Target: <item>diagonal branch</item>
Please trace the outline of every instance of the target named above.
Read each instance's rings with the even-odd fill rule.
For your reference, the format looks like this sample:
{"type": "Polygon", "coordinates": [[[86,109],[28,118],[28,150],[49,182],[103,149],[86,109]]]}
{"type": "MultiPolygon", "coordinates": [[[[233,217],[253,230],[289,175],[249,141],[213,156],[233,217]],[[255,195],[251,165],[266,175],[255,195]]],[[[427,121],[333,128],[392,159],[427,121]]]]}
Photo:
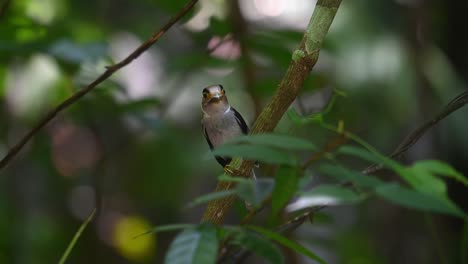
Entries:
{"type": "Polygon", "coordinates": [[[174,16],[157,32],[125,58],[116,64],[106,67],[106,71],[86,87],[78,91],[49,112],[41,119],[36,124],[19,142],[14,145],[2,159],[0,162],[0,171],[5,168],[7,164],[11,161],[31,138],[34,136],[58,114],[69,107],[95,88],[99,84],[106,80],[119,70],[129,64],[147,50],[155,43],[178,21],[191,10],[198,0],[191,0],[174,16]]]}
{"type": "MultiPolygon", "coordinates": [[[[422,136],[446,117],[457,110],[468,104],[468,91],[465,91],[456,97],[444,107],[444,109],[440,112],[432,119],[420,126],[408,135],[399,145],[392,153],[389,157],[393,159],[397,159],[402,157],[422,136]]],[[[362,172],[366,174],[371,174],[376,172],[382,169],[384,167],[380,164],[376,164],[369,167],[362,172]]]]}
{"type": "MultiPolygon", "coordinates": [[[[318,60],[320,49],[330,26],[342,0],[318,0],[306,31],[297,49],[293,53],[292,60],[271,101],[263,110],[255,122],[251,133],[256,134],[268,132],[272,131],[298,94],[310,72],[318,60]]],[[[209,203],[201,222],[211,222],[216,224],[220,224],[231,207],[235,199],[234,195],[225,198],[213,201],[209,203]]],[[[232,171],[234,176],[239,176],[248,177],[253,166],[253,162],[235,158],[229,165],[230,170],[232,171]]],[[[215,191],[220,191],[232,188],[234,186],[229,182],[219,182],[215,191]]]]}

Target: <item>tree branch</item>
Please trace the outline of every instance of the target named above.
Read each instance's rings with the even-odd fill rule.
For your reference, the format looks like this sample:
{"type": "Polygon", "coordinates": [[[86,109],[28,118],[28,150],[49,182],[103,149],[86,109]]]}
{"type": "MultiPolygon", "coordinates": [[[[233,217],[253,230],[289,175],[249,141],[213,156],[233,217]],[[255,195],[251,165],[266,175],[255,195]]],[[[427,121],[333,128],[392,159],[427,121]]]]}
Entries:
{"type": "Polygon", "coordinates": [[[106,71],[86,87],[78,91],[49,112],[41,119],[37,123],[17,144],[12,147],[0,162],[0,171],[5,168],[12,158],[14,158],[29,140],[34,136],[59,113],[66,109],[83,97],[85,95],[91,91],[99,84],[106,80],[119,70],[129,64],[147,50],[155,43],[178,21],[191,10],[198,0],[191,0],[174,16],[157,32],[125,58],[116,64],[106,67],[106,71]]]}
{"type": "MultiPolygon", "coordinates": [[[[424,134],[436,125],[447,116],[466,105],[468,102],[468,91],[465,91],[456,97],[444,107],[442,111],[436,115],[433,119],[428,121],[416,129],[407,136],[398,146],[392,153],[389,157],[393,159],[397,159],[402,157],[424,134]]],[[[369,167],[362,172],[366,174],[371,174],[376,172],[382,169],[384,167],[380,164],[376,164],[369,167]]]]}
{"type": "MultiPolygon", "coordinates": [[[[291,62],[272,99],[268,105],[263,110],[255,122],[251,133],[254,134],[269,132],[275,128],[279,121],[298,94],[310,72],[316,63],[318,59],[320,48],[342,0],[318,0],[306,31],[298,48],[293,53],[291,62]]],[[[234,195],[225,198],[213,201],[209,203],[201,221],[220,224],[231,207],[235,199],[234,195]]],[[[253,166],[253,161],[243,161],[239,158],[236,158],[228,165],[234,176],[239,176],[248,177],[253,166]]],[[[227,182],[219,182],[216,188],[216,192],[232,188],[234,184],[227,182]]]]}

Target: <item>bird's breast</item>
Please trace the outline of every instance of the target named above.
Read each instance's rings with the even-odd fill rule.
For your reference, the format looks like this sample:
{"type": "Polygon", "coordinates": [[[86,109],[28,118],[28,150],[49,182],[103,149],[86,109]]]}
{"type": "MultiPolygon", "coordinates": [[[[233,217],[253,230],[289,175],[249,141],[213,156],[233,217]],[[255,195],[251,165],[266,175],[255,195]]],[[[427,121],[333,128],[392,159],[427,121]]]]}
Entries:
{"type": "Polygon", "coordinates": [[[206,131],[207,135],[214,147],[221,145],[227,141],[242,134],[242,132],[236,120],[234,114],[229,113],[222,115],[218,116],[204,117],[202,121],[206,131]]]}

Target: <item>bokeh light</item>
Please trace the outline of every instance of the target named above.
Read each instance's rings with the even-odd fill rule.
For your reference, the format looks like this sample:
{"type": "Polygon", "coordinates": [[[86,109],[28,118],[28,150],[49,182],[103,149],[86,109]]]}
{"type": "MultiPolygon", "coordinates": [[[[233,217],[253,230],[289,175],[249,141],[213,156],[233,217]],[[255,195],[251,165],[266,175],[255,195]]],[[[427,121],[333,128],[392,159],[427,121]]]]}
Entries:
{"type": "Polygon", "coordinates": [[[114,245],[123,256],[132,261],[141,261],[150,257],[156,251],[156,242],[154,234],[148,234],[140,235],[151,229],[151,226],[147,220],[138,216],[125,216],[116,221],[113,236],[114,245]]]}
{"type": "Polygon", "coordinates": [[[57,170],[64,176],[73,176],[80,170],[92,168],[101,156],[101,152],[96,138],[88,128],[80,127],[70,122],[64,122],[57,121],[51,130],[52,146],[52,159],[57,170]]]}

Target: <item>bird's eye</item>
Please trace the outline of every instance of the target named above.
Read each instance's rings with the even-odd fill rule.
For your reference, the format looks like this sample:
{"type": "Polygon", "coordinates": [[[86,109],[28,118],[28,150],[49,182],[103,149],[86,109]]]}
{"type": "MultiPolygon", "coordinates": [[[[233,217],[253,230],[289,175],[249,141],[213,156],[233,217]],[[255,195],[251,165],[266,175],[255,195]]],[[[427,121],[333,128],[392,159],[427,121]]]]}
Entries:
{"type": "Polygon", "coordinates": [[[203,94],[203,98],[207,98],[208,94],[209,93],[205,92],[203,94]]]}
{"type": "Polygon", "coordinates": [[[221,86],[221,94],[224,95],[225,95],[225,91],[221,86]]]}

